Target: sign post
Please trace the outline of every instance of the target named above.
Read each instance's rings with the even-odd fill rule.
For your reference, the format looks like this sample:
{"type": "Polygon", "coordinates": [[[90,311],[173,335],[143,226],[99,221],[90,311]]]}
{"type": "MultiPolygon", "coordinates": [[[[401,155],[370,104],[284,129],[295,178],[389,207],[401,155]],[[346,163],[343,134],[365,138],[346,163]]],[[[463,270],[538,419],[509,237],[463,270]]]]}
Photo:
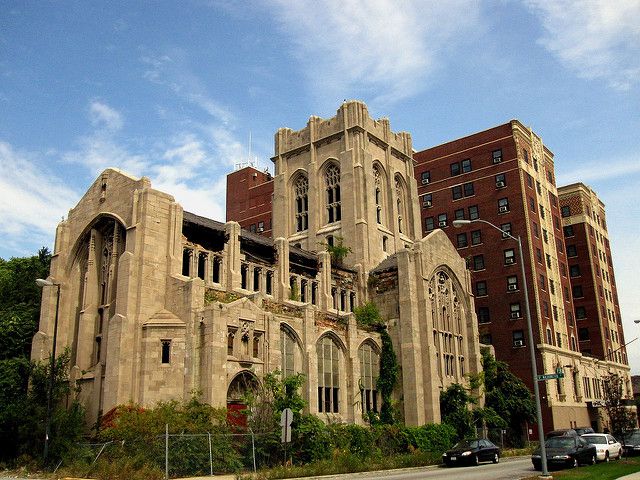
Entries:
{"type": "Polygon", "coordinates": [[[293,418],[293,413],[290,408],[286,408],[281,412],[281,417],[280,424],[282,428],[281,437],[281,443],[284,443],[285,449],[285,467],[287,460],[287,443],[291,443],[291,425],[293,418]]]}

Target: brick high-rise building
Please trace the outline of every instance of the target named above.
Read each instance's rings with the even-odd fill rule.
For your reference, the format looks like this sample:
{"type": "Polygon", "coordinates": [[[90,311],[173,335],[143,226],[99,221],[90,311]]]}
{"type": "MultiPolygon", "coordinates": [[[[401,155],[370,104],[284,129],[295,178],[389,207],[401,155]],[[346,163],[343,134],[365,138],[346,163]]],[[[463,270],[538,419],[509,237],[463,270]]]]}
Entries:
{"type": "MultiPolygon", "coordinates": [[[[557,190],[555,183],[553,154],[536,134],[515,119],[508,123],[416,153],[414,157],[422,214],[424,235],[439,228],[446,233],[461,255],[466,257],[471,271],[481,341],[493,345],[498,359],[508,362],[515,373],[532,388],[532,379],[527,342],[523,283],[516,242],[487,225],[476,221],[456,230],[451,223],[457,219],[488,221],[522,240],[532,319],[538,373],[551,373],[561,368],[566,378],[540,383],[545,429],[586,425],[601,426],[598,410],[602,396],[601,381],[608,374],[604,365],[626,378],[630,377],[627,362],[599,362],[580,353],[579,330],[574,318],[569,263],[566,255],[557,190]]],[[[620,342],[611,347],[623,343],[620,330],[613,333],[620,342]]],[[[600,256],[609,251],[601,245],[600,256]]],[[[613,309],[613,301],[605,308],[613,309]]]]}
{"type": "Polygon", "coordinates": [[[252,232],[271,237],[272,223],[272,199],[274,188],[273,176],[267,171],[261,171],[249,166],[233,172],[227,176],[226,205],[226,220],[239,222],[240,226],[252,232]]]}
{"type": "Polygon", "coordinates": [[[567,260],[572,290],[580,349],[583,354],[605,359],[624,365],[628,364],[609,241],[605,213],[605,206],[592,189],[582,183],[576,183],[558,188],[558,192],[565,237],[567,260]]]}

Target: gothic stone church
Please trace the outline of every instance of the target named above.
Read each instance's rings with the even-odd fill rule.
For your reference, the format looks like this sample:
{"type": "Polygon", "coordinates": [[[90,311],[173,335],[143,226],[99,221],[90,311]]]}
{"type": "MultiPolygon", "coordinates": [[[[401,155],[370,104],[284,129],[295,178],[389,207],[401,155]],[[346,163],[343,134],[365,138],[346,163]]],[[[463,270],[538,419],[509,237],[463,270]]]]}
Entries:
{"type": "MultiPolygon", "coordinates": [[[[71,352],[72,378],[81,388],[80,395],[92,421],[118,404],[133,402],[149,406],[159,401],[188,399],[194,390],[202,393],[202,400],[219,407],[238,405],[246,388],[256,388],[266,373],[278,369],[287,374],[301,372],[307,377],[303,390],[309,412],[327,420],[362,423],[364,412],[380,409],[381,398],[376,389],[381,345],[378,333],[357,326],[352,309],[369,301],[375,302],[387,324],[402,372],[394,394],[408,426],[440,421],[439,393],[451,383],[466,383],[465,375],[480,371],[478,334],[468,271],[463,260],[443,232],[438,229],[422,239],[410,134],[391,132],[388,119],[372,120],[363,102],[344,102],[332,119],[311,118],[303,130],[280,129],[275,136],[273,215],[273,240],[242,229],[237,222],[222,223],[184,211],[170,194],[153,189],[149,178],[135,178],[115,169],[106,169],[57,228],[50,280],[60,285],[58,353],[67,346],[71,352]],[[341,264],[332,263],[324,245],[340,236],[351,250],[341,264]]],[[[45,287],[39,330],[33,339],[32,358],[46,360],[52,346],[57,286],[45,287]]]]}

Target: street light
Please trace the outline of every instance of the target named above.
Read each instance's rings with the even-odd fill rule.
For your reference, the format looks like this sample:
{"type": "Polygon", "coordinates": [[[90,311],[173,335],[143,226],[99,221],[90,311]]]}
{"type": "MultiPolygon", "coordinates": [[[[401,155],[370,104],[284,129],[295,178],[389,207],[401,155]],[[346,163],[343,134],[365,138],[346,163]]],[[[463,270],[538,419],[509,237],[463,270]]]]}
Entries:
{"type": "Polygon", "coordinates": [[[535,357],[534,341],[529,300],[529,295],[525,269],[522,243],[520,237],[514,237],[509,232],[502,229],[490,222],[480,219],[472,220],[453,220],[453,227],[458,228],[473,223],[483,223],[492,227],[502,233],[503,237],[510,238],[518,243],[519,254],[523,287],[525,299],[525,308],[529,342],[530,357],[536,409],[537,422],[541,456],[542,476],[549,477],[547,463],[543,424],[540,397],[537,375],[537,369],[535,357]]]}
{"type": "Polygon", "coordinates": [[[58,319],[60,292],[60,284],[54,283],[48,280],[40,279],[36,279],[37,286],[41,288],[48,286],[55,286],[57,289],[56,305],[54,325],[52,345],[52,350],[50,360],[50,367],[48,388],[47,395],[47,405],[45,423],[45,438],[43,456],[43,462],[46,464],[48,453],[49,438],[50,434],[53,387],[55,379],[55,361],[57,337],[58,319]]]}

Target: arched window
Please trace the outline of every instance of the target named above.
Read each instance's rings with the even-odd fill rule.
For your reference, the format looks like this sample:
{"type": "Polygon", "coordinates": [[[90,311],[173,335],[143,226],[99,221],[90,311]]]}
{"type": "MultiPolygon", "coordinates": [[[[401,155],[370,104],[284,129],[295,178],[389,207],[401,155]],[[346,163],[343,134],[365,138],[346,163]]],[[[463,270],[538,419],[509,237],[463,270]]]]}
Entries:
{"type": "Polygon", "coordinates": [[[294,187],[295,193],[295,207],[296,231],[303,231],[308,229],[308,180],[306,176],[300,176],[296,182],[294,187]]]}
{"type": "Polygon", "coordinates": [[[291,332],[286,327],[281,327],[280,331],[281,353],[282,357],[281,362],[281,366],[282,374],[284,378],[294,375],[296,373],[295,364],[295,356],[296,342],[291,332]]]}
{"type": "Polygon", "coordinates": [[[379,372],[379,356],[370,344],[366,343],[359,348],[360,372],[360,377],[359,386],[361,395],[362,413],[373,412],[378,412],[378,394],[376,385],[379,372]]]}
{"type": "Polygon", "coordinates": [[[335,342],[328,336],[324,336],[318,344],[318,411],[328,413],[339,413],[339,349],[335,342]]]}
{"type": "Polygon", "coordinates": [[[402,183],[399,176],[395,176],[395,182],[397,209],[397,213],[398,229],[399,233],[403,233],[403,220],[405,217],[404,206],[404,192],[403,188],[402,183]]]}
{"type": "Polygon", "coordinates": [[[379,168],[376,166],[373,167],[374,180],[374,184],[375,192],[374,190],[376,209],[376,220],[378,224],[382,224],[383,208],[382,209],[383,201],[383,186],[382,177],[379,168]]]}
{"type": "Polygon", "coordinates": [[[325,176],[326,180],[327,202],[327,214],[328,212],[327,222],[330,223],[340,221],[341,217],[340,188],[340,170],[338,166],[333,164],[327,168],[325,176]]]}

